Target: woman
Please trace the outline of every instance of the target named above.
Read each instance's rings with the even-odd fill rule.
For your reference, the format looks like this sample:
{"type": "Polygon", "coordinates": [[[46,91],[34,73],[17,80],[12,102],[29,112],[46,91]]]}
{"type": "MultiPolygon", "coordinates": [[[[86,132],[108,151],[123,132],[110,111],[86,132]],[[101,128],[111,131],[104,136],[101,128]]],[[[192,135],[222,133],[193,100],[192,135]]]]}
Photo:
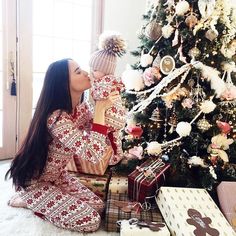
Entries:
{"type": "Polygon", "coordinates": [[[82,99],[84,90],[91,88],[90,80],[88,73],[82,70],[75,61],[69,59],[65,59],[55,62],[50,65],[46,73],[43,88],[26,138],[21,148],[12,162],[11,166],[6,175],[13,178],[13,183],[16,187],[18,194],[9,201],[9,205],[16,207],[26,207],[32,210],[35,214],[59,227],[82,232],[90,232],[98,229],[100,222],[100,217],[99,212],[102,212],[104,205],[102,201],[92,192],[84,186],[76,179],[70,176],[65,169],[66,165],[75,155],[90,161],[96,163],[103,155],[109,147],[106,141],[107,135],[107,128],[105,125],[105,112],[115,101],[119,96],[116,92],[112,93],[109,99],[96,103],[93,122],[89,105],[82,99]]]}

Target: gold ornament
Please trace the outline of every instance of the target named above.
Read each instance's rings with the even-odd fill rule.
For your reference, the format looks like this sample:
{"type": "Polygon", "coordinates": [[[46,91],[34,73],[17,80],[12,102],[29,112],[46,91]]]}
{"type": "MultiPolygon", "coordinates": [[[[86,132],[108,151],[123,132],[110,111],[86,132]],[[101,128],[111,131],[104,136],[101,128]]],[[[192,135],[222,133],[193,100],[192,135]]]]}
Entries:
{"type": "Polygon", "coordinates": [[[211,41],[215,40],[217,38],[218,34],[219,33],[215,30],[210,29],[205,33],[205,37],[211,41]]]}
{"type": "Polygon", "coordinates": [[[160,129],[161,127],[161,125],[163,121],[160,116],[160,113],[159,108],[156,108],[153,112],[151,118],[148,118],[153,121],[154,121],[155,128],[160,129]]]}
{"type": "Polygon", "coordinates": [[[154,41],[161,37],[162,33],[162,29],[161,25],[154,20],[152,21],[146,26],[145,33],[146,37],[150,38],[149,39],[154,41]]]}
{"type": "Polygon", "coordinates": [[[210,129],[212,126],[205,118],[205,115],[202,120],[201,118],[197,123],[197,125],[198,129],[199,129],[203,132],[204,132],[210,129]]]}
{"type": "Polygon", "coordinates": [[[189,53],[188,53],[190,57],[195,58],[199,56],[201,52],[196,46],[194,48],[190,49],[189,53]]]}
{"type": "Polygon", "coordinates": [[[167,55],[163,57],[160,62],[160,69],[162,73],[166,75],[170,73],[174,70],[175,66],[175,62],[174,58],[169,55],[167,55]]]}
{"type": "Polygon", "coordinates": [[[188,16],[187,17],[185,21],[186,25],[191,29],[197,24],[198,20],[196,16],[192,14],[191,14],[188,16]]]}

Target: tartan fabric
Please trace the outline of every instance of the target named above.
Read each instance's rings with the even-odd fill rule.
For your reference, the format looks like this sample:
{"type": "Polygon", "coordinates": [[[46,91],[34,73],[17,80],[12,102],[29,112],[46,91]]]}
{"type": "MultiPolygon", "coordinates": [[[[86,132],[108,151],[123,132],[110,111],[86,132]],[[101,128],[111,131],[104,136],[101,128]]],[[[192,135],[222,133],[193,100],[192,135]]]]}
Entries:
{"type": "Polygon", "coordinates": [[[108,169],[105,174],[102,176],[86,174],[72,172],[71,175],[79,179],[80,183],[87,187],[89,189],[100,198],[104,201],[106,200],[108,188],[108,185],[110,181],[111,177],[111,173],[108,169]]]}
{"type": "Polygon", "coordinates": [[[117,226],[117,221],[120,220],[134,218],[138,218],[139,220],[146,221],[163,222],[163,219],[158,209],[157,208],[147,211],[141,210],[138,214],[134,211],[127,213],[124,212],[114,204],[114,200],[124,201],[128,201],[128,195],[122,193],[118,194],[112,193],[108,193],[107,202],[106,201],[105,220],[105,229],[106,231],[115,232],[119,232],[119,228],[117,226]]]}

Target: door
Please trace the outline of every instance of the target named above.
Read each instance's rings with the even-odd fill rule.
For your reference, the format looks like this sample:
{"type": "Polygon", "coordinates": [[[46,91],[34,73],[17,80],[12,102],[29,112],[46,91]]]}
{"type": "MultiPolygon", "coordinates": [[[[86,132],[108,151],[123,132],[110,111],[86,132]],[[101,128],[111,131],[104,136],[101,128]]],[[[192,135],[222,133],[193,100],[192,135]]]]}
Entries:
{"type": "Polygon", "coordinates": [[[13,79],[15,79],[17,84],[16,58],[16,0],[0,0],[0,61],[0,159],[8,159],[13,157],[15,153],[16,149],[16,145],[17,139],[16,134],[17,112],[17,98],[15,95],[11,95],[11,92],[13,79]]]}

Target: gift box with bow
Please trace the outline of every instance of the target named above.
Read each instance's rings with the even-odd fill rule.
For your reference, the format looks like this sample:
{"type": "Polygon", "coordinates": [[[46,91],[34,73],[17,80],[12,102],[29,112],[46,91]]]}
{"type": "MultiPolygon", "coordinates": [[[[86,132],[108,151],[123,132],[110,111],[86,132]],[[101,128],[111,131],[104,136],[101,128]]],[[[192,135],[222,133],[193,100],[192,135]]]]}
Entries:
{"type": "Polygon", "coordinates": [[[117,221],[122,220],[127,220],[132,218],[136,218],[142,221],[163,222],[163,219],[158,209],[154,208],[150,205],[142,205],[138,202],[133,202],[129,201],[128,196],[127,194],[122,193],[118,194],[114,193],[108,193],[107,202],[106,201],[105,220],[105,230],[108,231],[119,232],[119,228],[117,225],[117,221]]]}
{"type": "Polygon", "coordinates": [[[128,194],[130,199],[133,200],[138,201],[143,203],[144,202],[150,197],[154,196],[158,188],[164,183],[165,177],[170,166],[170,164],[166,164],[161,161],[162,160],[156,159],[158,160],[152,160],[150,159],[145,162],[139,167],[137,167],[135,171],[128,175],[128,194]]]}

